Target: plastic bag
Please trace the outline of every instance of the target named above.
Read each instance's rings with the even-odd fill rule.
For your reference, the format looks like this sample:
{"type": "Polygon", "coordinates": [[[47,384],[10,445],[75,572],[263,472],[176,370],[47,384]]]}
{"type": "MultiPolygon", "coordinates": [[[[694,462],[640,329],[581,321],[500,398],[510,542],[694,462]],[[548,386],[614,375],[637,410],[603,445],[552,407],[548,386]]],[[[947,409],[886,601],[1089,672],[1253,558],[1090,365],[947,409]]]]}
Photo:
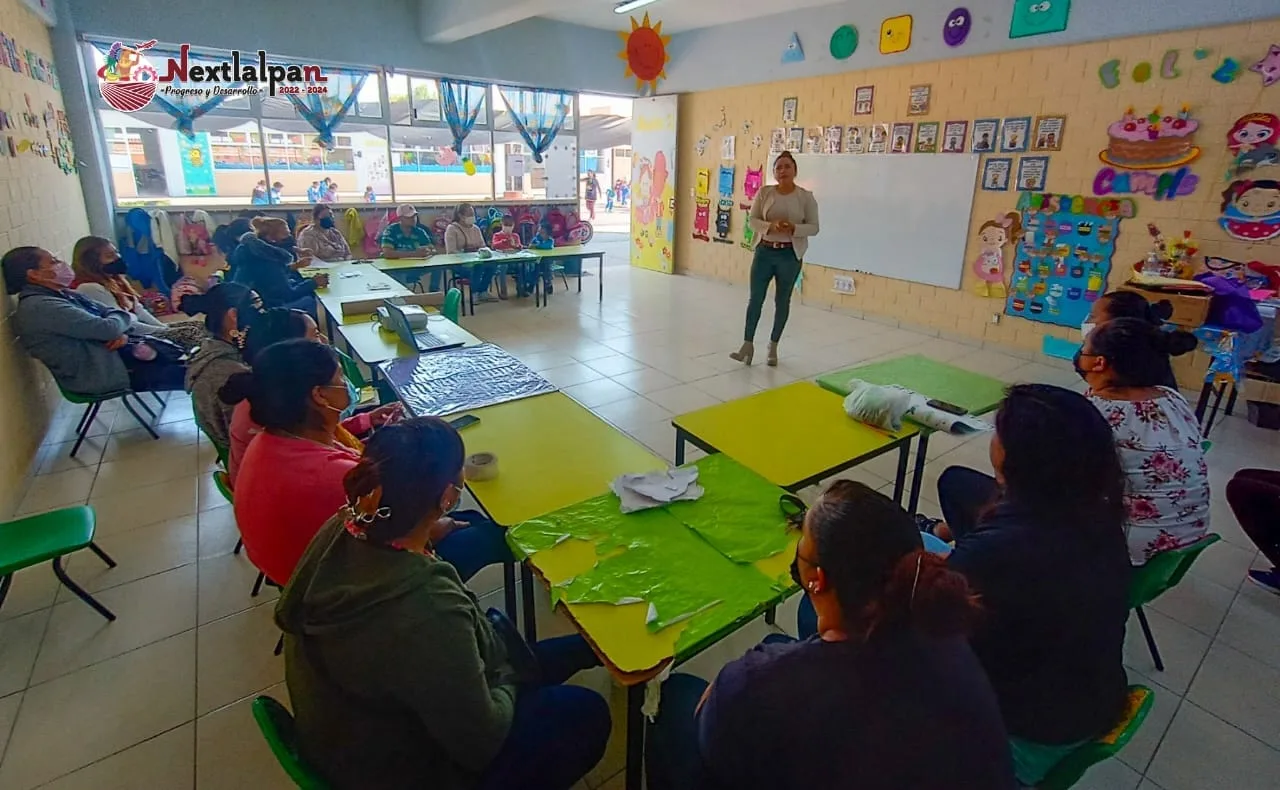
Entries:
{"type": "Polygon", "coordinates": [[[912,392],[901,387],[877,385],[853,378],[850,382],[850,394],[844,399],[844,409],[851,418],[886,430],[899,431],[902,426],[902,418],[911,406],[912,392]]]}

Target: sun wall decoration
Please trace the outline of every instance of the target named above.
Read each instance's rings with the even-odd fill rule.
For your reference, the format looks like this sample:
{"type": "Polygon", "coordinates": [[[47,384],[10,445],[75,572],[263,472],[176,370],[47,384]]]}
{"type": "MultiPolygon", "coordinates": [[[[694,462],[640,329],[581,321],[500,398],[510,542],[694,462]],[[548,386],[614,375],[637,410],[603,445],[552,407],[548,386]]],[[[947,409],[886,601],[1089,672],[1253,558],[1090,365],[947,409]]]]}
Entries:
{"type": "Polygon", "coordinates": [[[637,82],[637,90],[643,92],[647,84],[650,94],[656,93],[659,80],[666,79],[665,67],[670,59],[666,47],[671,41],[671,37],[662,35],[662,22],[652,26],[647,12],[642,23],[637,23],[635,18],[631,16],[631,31],[618,33],[624,44],[624,48],[617,56],[627,63],[626,76],[635,78],[637,82]]]}

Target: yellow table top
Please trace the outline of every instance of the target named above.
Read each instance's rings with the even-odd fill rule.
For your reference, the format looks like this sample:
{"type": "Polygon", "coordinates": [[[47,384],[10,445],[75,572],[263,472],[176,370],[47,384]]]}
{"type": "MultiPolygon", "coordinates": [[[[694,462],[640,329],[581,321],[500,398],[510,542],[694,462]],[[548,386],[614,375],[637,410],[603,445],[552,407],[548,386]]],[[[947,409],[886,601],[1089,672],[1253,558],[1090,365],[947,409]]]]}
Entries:
{"type": "MultiPolygon", "coordinates": [[[[373,314],[348,317],[347,322],[336,326],[336,331],[341,334],[357,357],[366,364],[371,366],[393,359],[416,356],[419,352],[403,343],[395,332],[383,329],[380,323],[376,322],[373,314]]],[[[467,346],[481,345],[481,340],[429,308],[428,331],[448,343],[460,342],[467,346]]]]}
{"type": "MultiPolygon", "coordinates": [[[[345,324],[341,305],[345,302],[373,299],[381,299],[411,295],[410,291],[387,275],[366,264],[344,263],[326,267],[307,267],[317,273],[324,272],[329,274],[329,286],[316,291],[317,297],[335,324],[345,324]]],[[[309,274],[308,269],[303,269],[303,275],[309,274]]]]}
{"type": "Polygon", "coordinates": [[[461,431],[468,455],[485,451],[497,455],[499,476],[491,481],[468,482],[468,488],[497,524],[514,525],[606,492],[613,479],[624,473],[640,473],[665,469],[666,462],[562,393],[556,392],[468,411],[481,421],[461,431]]]}
{"type": "Polygon", "coordinates": [[[604,254],[604,250],[586,245],[569,245],[546,250],[536,249],[528,249],[527,251],[540,258],[551,257],[580,257],[602,255],[604,254]]]}
{"type": "Polygon", "coordinates": [[[918,427],[907,425],[898,433],[889,433],[855,421],[844,413],[842,396],[824,390],[812,382],[802,381],[679,416],[671,422],[678,428],[743,464],[776,485],[787,488],[856,459],[881,451],[900,440],[918,434],[918,427]]]}

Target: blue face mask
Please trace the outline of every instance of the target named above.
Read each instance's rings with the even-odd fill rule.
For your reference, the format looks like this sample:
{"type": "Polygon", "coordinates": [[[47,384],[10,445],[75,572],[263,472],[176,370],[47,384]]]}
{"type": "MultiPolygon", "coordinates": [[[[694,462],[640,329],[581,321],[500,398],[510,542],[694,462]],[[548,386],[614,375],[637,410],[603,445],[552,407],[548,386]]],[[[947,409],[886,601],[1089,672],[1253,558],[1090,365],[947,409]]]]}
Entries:
{"type": "MultiPolygon", "coordinates": [[[[344,382],[348,397],[348,404],[345,408],[340,410],[329,404],[326,399],[325,406],[331,410],[335,411],[339,411],[339,420],[344,421],[353,416],[357,408],[360,397],[359,392],[350,381],[344,378],[344,382]]],[[[336,389],[338,385],[328,385],[328,389],[336,389]]]]}
{"type": "Polygon", "coordinates": [[[326,216],[319,220],[319,224],[322,228],[327,229],[331,229],[335,226],[335,222],[332,216],[326,216]]]}

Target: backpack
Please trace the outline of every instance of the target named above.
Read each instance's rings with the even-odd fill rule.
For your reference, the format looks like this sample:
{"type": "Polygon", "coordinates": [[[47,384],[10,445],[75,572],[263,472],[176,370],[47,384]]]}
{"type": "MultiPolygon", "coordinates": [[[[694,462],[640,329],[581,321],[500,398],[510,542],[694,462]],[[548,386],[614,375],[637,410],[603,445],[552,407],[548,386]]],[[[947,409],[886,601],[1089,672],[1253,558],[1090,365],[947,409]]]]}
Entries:
{"type": "MultiPolygon", "coordinates": [[[[372,257],[378,257],[381,253],[380,237],[383,230],[389,223],[389,212],[380,213],[374,213],[364,225],[364,232],[363,247],[365,255],[372,257]]],[[[357,248],[353,247],[353,252],[357,248]]]]}
{"type": "Polygon", "coordinates": [[[353,254],[357,253],[363,245],[365,237],[365,226],[358,210],[354,208],[349,208],[344,213],[342,234],[353,254]]]}

